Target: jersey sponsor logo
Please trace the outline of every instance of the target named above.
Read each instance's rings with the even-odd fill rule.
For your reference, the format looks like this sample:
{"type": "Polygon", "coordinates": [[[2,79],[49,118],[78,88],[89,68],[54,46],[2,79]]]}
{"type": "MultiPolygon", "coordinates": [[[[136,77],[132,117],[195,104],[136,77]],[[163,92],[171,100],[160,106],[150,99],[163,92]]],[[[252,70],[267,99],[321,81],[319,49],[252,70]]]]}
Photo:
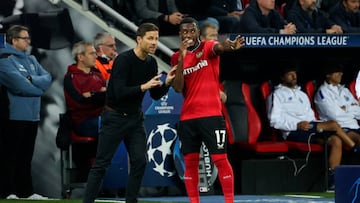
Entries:
{"type": "Polygon", "coordinates": [[[186,75],[190,74],[203,68],[208,66],[208,61],[206,60],[200,60],[195,66],[184,69],[183,74],[186,75]]]}

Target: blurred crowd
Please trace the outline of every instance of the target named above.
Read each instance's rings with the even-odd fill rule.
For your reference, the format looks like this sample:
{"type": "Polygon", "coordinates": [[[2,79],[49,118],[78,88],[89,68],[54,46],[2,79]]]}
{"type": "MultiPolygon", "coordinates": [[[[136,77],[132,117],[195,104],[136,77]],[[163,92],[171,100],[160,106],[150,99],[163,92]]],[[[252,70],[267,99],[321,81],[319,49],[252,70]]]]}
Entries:
{"type": "MultiPolygon", "coordinates": [[[[127,18],[131,21],[138,25],[144,22],[152,22],[159,26],[161,35],[178,35],[178,25],[183,17],[189,16],[198,20],[200,26],[206,20],[218,25],[219,29],[219,34],[228,33],[275,33],[284,34],[307,33],[325,33],[330,34],[353,33],[359,32],[360,27],[359,0],[271,0],[209,0],[211,1],[201,0],[196,1],[188,0],[160,0],[156,1],[144,0],[104,0],[105,3],[127,18]]],[[[101,11],[97,12],[105,18],[109,24],[120,27],[112,17],[101,11]]]]}

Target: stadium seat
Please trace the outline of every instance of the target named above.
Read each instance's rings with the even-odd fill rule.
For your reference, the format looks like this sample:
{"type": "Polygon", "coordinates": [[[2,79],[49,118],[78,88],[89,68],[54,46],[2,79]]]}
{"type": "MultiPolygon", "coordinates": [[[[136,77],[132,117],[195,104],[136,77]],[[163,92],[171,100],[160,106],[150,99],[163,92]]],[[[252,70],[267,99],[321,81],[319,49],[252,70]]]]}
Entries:
{"type": "MultiPolygon", "coordinates": [[[[324,166],[326,173],[325,172],[324,186],[325,190],[327,190],[328,178],[327,180],[328,159],[328,154],[326,145],[310,143],[297,142],[293,141],[286,141],[284,142],[288,145],[289,151],[292,151],[309,154],[309,152],[322,153],[324,154],[324,166]]],[[[272,85],[270,81],[265,81],[260,85],[260,89],[262,97],[265,102],[272,91],[272,85]]],[[[314,81],[310,81],[306,83],[305,87],[305,91],[308,96],[312,98],[311,102],[312,101],[315,93],[315,85],[314,81]]],[[[276,130],[272,128],[274,132],[276,130]]]]}
{"type": "Polygon", "coordinates": [[[280,14],[281,16],[285,18],[286,17],[285,14],[286,2],[285,2],[280,5],[281,6],[276,7],[276,9],[280,14]]]}
{"type": "Polygon", "coordinates": [[[227,123],[228,131],[230,131],[229,136],[229,143],[238,145],[241,149],[250,150],[258,154],[282,154],[288,152],[288,146],[284,142],[270,141],[260,141],[259,138],[262,128],[262,124],[258,114],[252,102],[251,95],[250,86],[246,83],[239,81],[224,81],[224,88],[227,94],[227,101],[225,105],[224,111],[224,116],[227,123]]]}
{"type": "Polygon", "coordinates": [[[314,96],[316,92],[317,86],[317,85],[315,80],[310,80],[305,83],[304,90],[308,97],[310,101],[311,105],[312,108],[315,114],[316,119],[319,119],[319,115],[315,106],[314,100],[314,96]]]}
{"type": "Polygon", "coordinates": [[[353,80],[348,84],[348,87],[350,91],[356,100],[357,100],[356,89],[355,88],[356,82],[357,81],[353,80]]]}
{"type": "MultiPolygon", "coordinates": [[[[227,134],[228,140],[228,141],[230,144],[234,144],[235,143],[234,136],[232,133],[233,132],[232,127],[230,123],[229,115],[228,114],[225,103],[222,102],[221,105],[222,103],[222,114],[223,114],[226,127],[227,134]]],[[[224,90],[225,92],[224,87],[223,83],[220,83],[220,88],[223,92],[224,90]]]]}
{"type": "Polygon", "coordinates": [[[270,81],[264,81],[266,82],[262,82],[259,87],[260,89],[261,100],[262,106],[261,104],[262,110],[262,114],[264,126],[264,131],[269,135],[269,139],[272,140],[278,140],[278,134],[276,130],[277,129],[272,128],[267,117],[267,100],[268,100],[272,90],[272,82],[270,81]]]}
{"type": "MultiPolygon", "coordinates": [[[[289,150],[294,150],[302,152],[307,152],[310,150],[313,152],[323,152],[324,148],[323,145],[319,144],[312,144],[308,145],[307,143],[298,142],[290,141],[285,141],[289,148],[289,150]]],[[[260,85],[260,89],[263,100],[265,103],[272,90],[272,86],[271,81],[265,81],[260,85]]],[[[314,85],[313,87],[312,85],[311,87],[310,82],[307,87],[307,90],[314,92],[315,91],[314,85]]],[[[270,127],[273,134],[276,130],[270,127]]],[[[313,98],[313,94],[315,93],[311,93],[313,98]]]]}
{"type": "MultiPolygon", "coordinates": [[[[85,188],[86,182],[81,182],[77,180],[77,168],[74,163],[73,158],[73,146],[81,144],[86,145],[96,145],[97,139],[94,137],[90,137],[80,136],[76,134],[72,129],[70,132],[71,142],[68,150],[61,150],[61,174],[62,194],[63,198],[69,199],[71,198],[72,190],[78,188],[85,188]]],[[[92,161],[94,160],[89,160],[92,161]]]]}

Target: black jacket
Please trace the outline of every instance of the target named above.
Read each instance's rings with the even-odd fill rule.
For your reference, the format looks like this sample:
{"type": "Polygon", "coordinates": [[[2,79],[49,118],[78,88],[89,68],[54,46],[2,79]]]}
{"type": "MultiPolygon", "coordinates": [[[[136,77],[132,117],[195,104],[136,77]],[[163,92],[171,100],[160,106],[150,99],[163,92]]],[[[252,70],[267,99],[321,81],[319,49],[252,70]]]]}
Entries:
{"type": "Polygon", "coordinates": [[[355,13],[347,12],[341,1],[340,1],[332,7],[329,12],[329,18],[337,24],[341,26],[345,34],[346,33],[360,33],[360,12],[355,13]]]}
{"type": "Polygon", "coordinates": [[[250,4],[245,10],[245,11],[240,20],[240,32],[243,33],[279,33],[281,29],[283,29],[285,24],[287,24],[283,17],[280,14],[277,10],[271,10],[269,14],[267,16],[263,15],[260,9],[256,0],[252,0],[250,4]]]}
{"type": "Polygon", "coordinates": [[[298,2],[297,1],[289,11],[287,18],[288,21],[294,23],[296,26],[298,34],[299,33],[326,33],[326,29],[328,29],[332,27],[335,23],[326,17],[325,13],[321,10],[318,9],[314,11],[313,12],[311,17],[302,9],[298,2]]]}

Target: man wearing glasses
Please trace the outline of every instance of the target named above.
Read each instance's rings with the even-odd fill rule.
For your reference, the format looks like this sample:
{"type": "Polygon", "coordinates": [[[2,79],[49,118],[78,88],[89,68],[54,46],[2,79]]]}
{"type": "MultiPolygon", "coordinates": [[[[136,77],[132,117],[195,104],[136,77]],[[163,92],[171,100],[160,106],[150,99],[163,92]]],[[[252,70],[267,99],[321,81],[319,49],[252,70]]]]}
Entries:
{"type": "Polygon", "coordinates": [[[51,84],[51,76],[40,64],[35,57],[27,54],[28,49],[31,41],[28,28],[20,25],[14,25],[7,30],[6,35],[6,47],[0,49],[0,86],[6,87],[6,94],[8,102],[8,109],[9,115],[5,125],[4,130],[0,136],[0,141],[3,145],[0,152],[1,163],[6,163],[1,165],[0,180],[1,188],[3,188],[0,195],[4,198],[11,199],[25,198],[32,199],[48,199],[33,192],[31,172],[31,164],[40,117],[41,97],[51,84]]]}
{"type": "Polygon", "coordinates": [[[95,67],[100,71],[104,79],[107,81],[109,80],[113,61],[117,55],[116,44],[114,36],[107,32],[102,32],[95,35],[94,40],[94,48],[95,46],[97,56],[96,63],[95,67]]]}

